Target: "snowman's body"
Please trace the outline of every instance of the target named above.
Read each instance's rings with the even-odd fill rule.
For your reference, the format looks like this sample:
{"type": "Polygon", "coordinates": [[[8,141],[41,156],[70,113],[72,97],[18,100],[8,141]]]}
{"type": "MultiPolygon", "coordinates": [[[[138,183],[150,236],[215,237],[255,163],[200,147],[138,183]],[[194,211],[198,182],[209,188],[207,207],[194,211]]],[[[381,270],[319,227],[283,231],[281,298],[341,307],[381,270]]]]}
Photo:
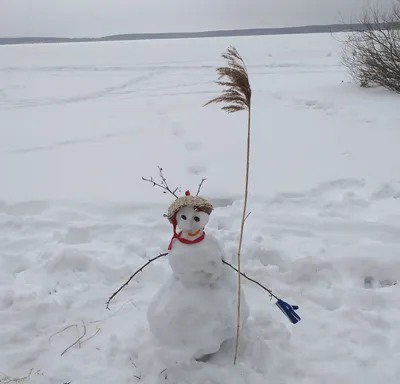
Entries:
{"type": "Polygon", "coordinates": [[[224,254],[217,240],[214,236],[207,234],[202,241],[196,244],[188,245],[175,240],[172,249],[168,255],[169,263],[174,274],[183,283],[204,285],[214,283],[221,277],[225,268],[222,262],[224,254]]]}
{"type": "MultiPolygon", "coordinates": [[[[177,348],[195,358],[199,358],[204,355],[217,352],[224,341],[235,337],[237,326],[237,275],[221,261],[225,258],[223,250],[214,236],[207,234],[202,241],[191,244],[186,244],[174,239],[168,258],[173,274],[154,297],[148,309],[147,317],[152,334],[163,344],[170,347],[177,348]]],[[[184,228],[187,223],[183,223],[179,215],[186,217],[185,222],[191,217],[200,217],[198,224],[192,221],[191,228],[182,231],[182,236],[188,235],[195,237],[192,232],[197,233],[197,239],[204,233],[196,227],[203,226],[208,222],[208,216],[202,212],[198,213],[191,207],[184,207],[179,211],[177,222],[180,228],[184,228]]],[[[249,307],[242,292],[241,301],[241,327],[245,323],[249,315],[249,307]]]]}

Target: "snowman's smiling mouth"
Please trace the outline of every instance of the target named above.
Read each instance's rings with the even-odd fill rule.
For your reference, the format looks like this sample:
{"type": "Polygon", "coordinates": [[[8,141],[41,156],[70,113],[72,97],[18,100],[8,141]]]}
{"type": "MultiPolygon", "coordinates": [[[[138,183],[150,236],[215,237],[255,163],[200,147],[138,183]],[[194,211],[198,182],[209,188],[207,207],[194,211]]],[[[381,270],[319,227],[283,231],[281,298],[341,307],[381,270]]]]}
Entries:
{"type": "Polygon", "coordinates": [[[196,236],[200,233],[200,229],[195,232],[194,233],[188,232],[188,235],[192,237],[196,236]]]}

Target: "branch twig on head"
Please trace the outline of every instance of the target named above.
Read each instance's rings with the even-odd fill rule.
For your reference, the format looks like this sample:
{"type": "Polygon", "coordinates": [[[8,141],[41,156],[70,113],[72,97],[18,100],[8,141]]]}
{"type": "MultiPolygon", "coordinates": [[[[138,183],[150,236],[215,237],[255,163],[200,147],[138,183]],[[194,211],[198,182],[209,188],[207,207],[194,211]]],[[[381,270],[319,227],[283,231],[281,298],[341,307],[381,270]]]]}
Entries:
{"type": "Polygon", "coordinates": [[[201,190],[202,186],[204,182],[204,181],[208,180],[206,178],[202,178],[201,182],[199,184],[198,189],[196,195],[197,196],[198,196],[201,190]]]}
{"type": "Polygon", "coordinates": [[[164,193],[169,193],[173,195],[177,200],[178,198],[178,197],[176,193],[179,189],[179,187],[176,187],[176,188],[172,190],[168,185],[166,178],[163,173],[163,169],[162,168],[158,166],[159,171],[159,175],[161,179],[160,183],[155,182],[155,181],[152,176],[150,179],[142,177],[142,180],[153,184],[153,187],[156,186],[164,190],[163,194],[164,193]]]}

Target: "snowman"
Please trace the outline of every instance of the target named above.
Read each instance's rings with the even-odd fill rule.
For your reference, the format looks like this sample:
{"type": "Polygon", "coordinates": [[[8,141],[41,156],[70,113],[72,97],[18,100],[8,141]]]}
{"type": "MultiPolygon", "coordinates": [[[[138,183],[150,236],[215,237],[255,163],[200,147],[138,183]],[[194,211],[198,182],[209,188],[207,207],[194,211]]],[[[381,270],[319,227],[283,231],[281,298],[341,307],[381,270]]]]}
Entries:
{"type": "MultiPolygon", "coordinates": [[[[167,216],[169,221],[173,226],[174,233],[169,246],[168,262],[173,273],[152,299],[147,312],[147,317],[151,333],[160,344],[169,348],[177,349],[188,357],[201,360],[218,351],[225,341],[235,338],[237,327],[237,275],[224,265],[225,254],[217,239],[204,231],[214,207],[207,199],[197,196],[192,196],[188,190],[184,196],[179,198],[169,207],[167,216]]],[[[244,326],[249,316],[249,308],[242,291],[241,304],[240,327],[244,326]]]]}

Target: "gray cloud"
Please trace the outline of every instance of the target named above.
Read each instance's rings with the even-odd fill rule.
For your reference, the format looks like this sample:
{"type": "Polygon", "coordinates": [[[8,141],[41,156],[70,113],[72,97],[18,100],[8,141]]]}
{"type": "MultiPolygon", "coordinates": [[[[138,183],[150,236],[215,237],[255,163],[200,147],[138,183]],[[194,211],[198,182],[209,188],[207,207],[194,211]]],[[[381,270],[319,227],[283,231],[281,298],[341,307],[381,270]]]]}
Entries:
{"type": "Polygon", "coordinates": [[[341,16],[347,20],[352,16],[356,16],[366,4],[377,3],[390,4],[393,0],[3,0],[0,0],[0,37],[27,36],[55,36],[76,37],[89,36],[94,37],[112,34],[146,32],[197,31],[201,30],[289,26],[311,24],[323,24],[339,22],[341,16]]]}

